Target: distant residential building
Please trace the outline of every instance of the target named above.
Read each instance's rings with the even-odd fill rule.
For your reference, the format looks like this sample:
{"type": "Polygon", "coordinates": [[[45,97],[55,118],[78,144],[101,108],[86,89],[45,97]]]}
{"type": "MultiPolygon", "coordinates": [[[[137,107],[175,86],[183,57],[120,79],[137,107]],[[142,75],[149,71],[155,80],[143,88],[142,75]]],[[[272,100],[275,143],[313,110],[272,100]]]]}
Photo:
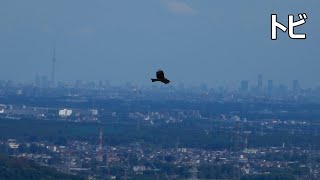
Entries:
{"type": "Polygon", "coordinates": [[[23,90],[22,89],[18,89],[20,90],[17,90],[17,95],[22,95],[23,94],[23,90]]]}
{"type": "Polygon", "coordinates": [[[288,87],[284,84],[280,84],[278,89],[279,93],[287,93],[288,89],[288,87]]]}
{"type": "Polygon", "coordinates": [[[293,80],[292,85],[292,89],[294,92],[298,92],[300,89],[300,85],[298,80],[293,80]]]}
{"type": "Polygon", "coordinates": [[[8,142],[8,146],[12,149],[18,149],[19,148],[19,144],[17,143],[15,139],[9,139],[8,142]]]}
{"type": "Polygon", "coordinates": [[[44,88],[48,88],[49,86],[49,81],[47,76],[42,76],[36,75],[35,80],[35,84],[37,87],[44,88]]]}
{"type": "Polygon", "coordinates": [[[263,86],[263,77],[260,73],[258,76],[257,82],[257,86],[258,90],[262,90],[263,86]]]}
{"type": "Polygon", "coordinates": [[[270,93],[273,91],[273,80],[268,80],[267,90],[269,94],[270,93]]]}
{"type": "Polygon", "coordinates": [[[76,80],[75,85],[76,88],[82,88],[83,86],[83,81],[81,80],[76,80]]]}
{"type": "Polygon", "coordinates": [[[178,152],[186,153],[187,152],[187,148],[178,148],[178,152]]]}
{"type": "Polygon", "coordinates": [[[146,167],[146,166],[141,165],[139,166],[135,166],[131,169],[135,172],[141,172],[149,170],[151,170],[151,168],[150,167],[146,167]]]}
{"type": "Polygon", "coordinates": [[[0,105],[0,114],[4,113],[4,112],[6,108],[6,106],[4,105],[0,105]]]}
{"type": "Polygon", "coordinates": [[[240,86],[240,91],[245,92],[247,92],[249,89],[249,82],[246,80],[242,80],[240,86]]]}
{"type": "Polygon", "coordinates": [[[41,79],[41,86],[39,87],[44,88],[48,88],[49,86],[49,80],[47,76],[42,76],[41,79]]]}
{"type": "Polygon", "coordinates": [[[40,87],[41,81],[41,79],[39,75],[37,74],[35,77],[35,85],[38,87],[40,87]]]}
{"type": "Polygon", "coordinates": [[[91,114],[91,115],[96,116],[98,115],[98,110],[94,109],[92,109],[90,110],[91,114]]]}
{"type": "Polygon", "coordinates": [[[63,110],[59,110],[59,116],[63,117],[67,117],[72,115],[72,110],[68,109],[61,109],[63,110]]]}

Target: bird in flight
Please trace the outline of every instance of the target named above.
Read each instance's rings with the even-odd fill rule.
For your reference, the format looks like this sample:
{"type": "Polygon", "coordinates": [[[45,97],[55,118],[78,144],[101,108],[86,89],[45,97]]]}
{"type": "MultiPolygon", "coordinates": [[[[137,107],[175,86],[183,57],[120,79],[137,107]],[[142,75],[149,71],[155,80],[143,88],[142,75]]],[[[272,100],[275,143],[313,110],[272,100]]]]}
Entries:
{"type": "Polygon", "coordinates": [[[162,70],[158,70],[156,73],[156,79],[151,79],[153,83],[154,82],[159,81],[163,83],[168,84],[170,83],[170,79],[169,81],[166,77],[165,79],[164,72],[162,70]]]}

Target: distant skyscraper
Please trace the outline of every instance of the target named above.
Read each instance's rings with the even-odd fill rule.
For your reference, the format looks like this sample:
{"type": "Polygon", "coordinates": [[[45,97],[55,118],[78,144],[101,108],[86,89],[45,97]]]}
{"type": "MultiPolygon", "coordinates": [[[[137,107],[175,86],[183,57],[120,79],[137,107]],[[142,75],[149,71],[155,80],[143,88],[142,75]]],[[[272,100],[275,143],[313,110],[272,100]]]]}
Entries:
{"type": "Polygon", "coordinates": [[[242,80],[240,86],[240,91],[245,92],[247,92],[249,89],[249,82],[246,80],[242,80]]]}
{"type": "Polygon", "coordinates": [[[280,93],[287,93],[288,91],[288,86],[287,86],[284,84],[280,84],[278,90],[280,93]]]}
{"type": "Polygon", "coordinates": [[[35,80],[35,86],[40,87],[41,83],[41,78],[38,73],[37,75],[36,73],[35,80]]]}
{"type": "Polygon", "coordinates": [[[273,80],[268,80],[268,82],[267,89],[270,94],[273,90],[273,80]]]}
{"type": "Polygon", "coordinates": [[[293,80],[292,85],[292,89],[294,92],[298,92],[300,89],[299,81],[297,80],[293,80]]]}
{"type": "Polygon", "coordinates": [[[82,88],[83,86],[83,81],[81,80],[76,80],[75,85],[76,88],[82,88]]]}
{"type": "Polygon", "coordinates": [[[203,92],[207,92],[208,90],[208,88],[206,84],[204,83],[203,82],[200,86],[200,90],[203,92]]]}
{"type": "Polygon", "coordinates": [[[109,81],[108,80],[104,80],[104,84],[105,88],[110,88],[110,86],[111,86],[109,81]]]}
{"type": "Polygon", "coordinates": [[[262,90],[263,86],[263,77],[260,73],[258,76],[257,83],[257,88],[260,90],[262,90]]]}
{"type": "Polygon", "coordinates": [[[48,88],[49,86],[49,81],[47,76],[41,76],[40,79],[40,88],[48,88]]]}
{"type": "Polygon", "coordinates": [[[98,88],[101,89],[105,88],[104,87],[104,82],[101,80],[99,80],[98,88]]]}
{"type": "Polygon", "coordinates": [[[49,81],[47,76],[42,76],[38,74],[36,74],[35,79],[35,86],[39,88],[48,88],[49,86],[49,81]]]}

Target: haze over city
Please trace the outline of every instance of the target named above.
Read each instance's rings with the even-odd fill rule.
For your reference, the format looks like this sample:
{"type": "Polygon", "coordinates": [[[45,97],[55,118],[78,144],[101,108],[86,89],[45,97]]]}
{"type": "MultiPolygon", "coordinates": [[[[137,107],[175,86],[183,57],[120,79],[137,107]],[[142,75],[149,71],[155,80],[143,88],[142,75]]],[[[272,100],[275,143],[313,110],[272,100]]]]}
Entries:
{"type": "Polygon", "coordinates": [[[276,82],[288,83],[295,79],[299,80],[303,86],[315,86],[320,84],[319,58],[320,26],[320,2],[316,0],[306,2],[285,0],[280,2],[275,0],[267,1],[213,1],[209,0],[199,1],[189,1],[168,0],[150,1],[146,0],[121,2],[117,1],[94,1],[70,0],[46,1],[40,0],[18,1],[14,0],[0,2],[0,75],[2,80],[33,81],[36,74],[50,76],[53,47],[57,50],[56,75],[56,81],[75,80],[108,80],[112,83],[119,84],[130,81],[137,84],[147,85],[157,69],[162,68],[175,84],[182,83],[190,85],[206,83],[210,86],[239,83],[242,79],[255,82],[257,74],[263,74],[265,79],[272,79],[276,82]],[[309,17],[306,24],[297,28],[297,32],[303,32],[307,34],[307,40],[291,40],[286,33],[278,32],[279,39],[275,41],[270,40],[270,17],[271,13],[277,13],[280,21],[286,24],[288,14],[306,13],[309,17]]]}
{"type": "Polygon", "coordinates": [[[36,180],[40,179],[73,180],[208,180],[216,179],[249,180],[307,180],[320,179],[320,70],[320,50],[320,0],[301,1],[281,0],[254,1],[250,0],[231,1],[201,0],[50,0],[12,0],[0,2],[0,180],[36,180]]]}

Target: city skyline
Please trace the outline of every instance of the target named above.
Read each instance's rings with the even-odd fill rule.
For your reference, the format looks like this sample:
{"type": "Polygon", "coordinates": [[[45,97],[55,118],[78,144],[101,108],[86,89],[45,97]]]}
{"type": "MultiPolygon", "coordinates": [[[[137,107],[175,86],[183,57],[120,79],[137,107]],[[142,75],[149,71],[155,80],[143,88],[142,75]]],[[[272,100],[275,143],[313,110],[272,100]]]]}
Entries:
{"type": "Polygon", "coordinates": [[[178,90],[175,92],[199,92],[203,93],[208,92],[209,93],[216,92],[245,93],[251,93],[263,95],[279,95],[279,93],[283,93],[288,92],[296,94],[303,93],[307,93],[316,92],[320,90],[320,86],[310,87],[305,86],[301,85],[300,81],[295,79],[288,83],[282,83],[269,79],[264,79],[264,76],[262,74],[258,74],[255,81],[242,80],[234,84],[228,85],[219,85],[211,86],[205,83],[191,85],[182,83],[174,84],[163,86],[160,84],[152,84],[146,85],[136,84],[132,82],[127,82],[123,84],[114,84],[107,80],[91,80],[87,81],[83,80],[63,81],[57,81],[53,82],[48,76],[36,75],[34,81],[26,82],[6,81],[0,80],[0,87],[7,88],[13,87],[23,89],[27,87],[31,87],[50,90],[49,89],[55,90],[54,89],[66,88],[79,89],[106,91],[119,88],[136,91],[153,90],[178,90]]]}
{"type": "Polygon", "coordinates": [[[320,2],[315,0],[306,3],[287,1],[250,2],[251,6],[245,6],[240,2],[234,2],[231,6],[228,2],[163,0],[155,1],[143,1],[127,2],[125,7],[120,2],[109,1],[105,2],[99,1],[88,4],[83,1],[58,1],[54,2],[33,0],[26,2],[3,2],[1,7],[0,25],[5,28],[0,29],[0,61],[2,65],[0,69],[1,79],[7,79],[23,81],[34,79],[35,74],[49,75],[52,67],[52,49],[56,47],[56,80],[74,80],[78,79],[89,80],[107,79],[114,83],[123,83],[130,81],[139,84],[149,84],[148,79],[154,75],[154,71],[160,68],[166,71],[174,83],[197,84],[205,82],[210,85],[221,84],[231,84],[228,82],[238,82],[244,79],[255,80],[255,75],[261,73],[266,77],[282,83],[287,83],[294,79],[299,80],[303,86],[315,86],[320,84],[318,67],[320,64],[317,58],[319,55],[316,44],[320,42],[319,33],[320,25],[318,8],[320,2]],[[273,42],[270,38],[270,18],[271,13],[278,13],[279,21],[285,22],[288,14],[306,13],[308,17],[307,24],[297,28],[297,32],[307,32],[307,40],[292,40],[284,33],[278,31],[278,40],[273,42]],[[186,77],[185,72],[192,72],[192,77],[186,77]]]}
{"type": "MultiPolygon", "coordinates": [[[[300,81],[296,79],[293,79],[287,82],[283,82],[277,81],[272,79],[264,78],[263,74],[258,74],[255,80],[241,80],[232,82],[228,84],[224,84],[222,83],[213,85],[213,86],[204,82],[195,84],[189,84],[181,82],[173,84],[168,85],[168,87],[174,87],[178,88],[182,87],[187,88],[195,87],[218,88],[224,88],[236,90],[242,90],[246,89],[246,91],[252,89],[267,91],[282,86],[286,88],[294,90],[295,89],[310,89],[319,88],[320,86],[307,86],[301,85],[300,81]]],[[[8,82],[28,84],[33,84],[39,87],[49,87],[53,88],[60,84],[67,84],[72,85],[70,84],[76,85],[80,83],[84,84],[88,83],[90,84],[94,83],[95,86],[99,86],[103,85],[123,87],[125,86],[142,87],[161,87],[161,85],[153,84],[139,84],[132,82],[128,81],[123,83],[112,83],[108,80],[83,80],[79,79],[75,80],[57,81],[52,81],[52,73],[50,76],[46,75],[36,74],[33,80],[27,81],[0,80],[0,81],[4,82],[8,82]]]]}
{"type": "Polygon", "coordinates": [[[186,180],[235,179],[239,180],[272,179],[300,180],[320,179],[320,143],[319,138],[320,120],[320,50],[320,0],[303,1],[277,0],[260,1],[244,0],[239,1],[187,0],[140,0],[134,1],[88,0],[11,0],[0,2],[0,179],[22,179],[139,180],[186,180]]]}

